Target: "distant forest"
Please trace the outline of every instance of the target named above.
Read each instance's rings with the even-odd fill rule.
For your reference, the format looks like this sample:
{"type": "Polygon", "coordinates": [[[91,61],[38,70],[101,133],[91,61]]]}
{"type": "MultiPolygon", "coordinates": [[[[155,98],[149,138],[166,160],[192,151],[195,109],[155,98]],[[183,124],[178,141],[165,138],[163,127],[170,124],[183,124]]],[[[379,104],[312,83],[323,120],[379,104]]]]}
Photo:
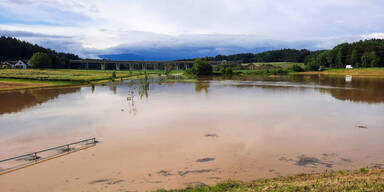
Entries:
{"type": "Polygon", "coordinates": [[[37,45],[33,44],[10,37],[6,37],[2,36],[0,39],[0,61],[17,60],[29,60],[35,52],[42,52],[46,53],[50,56],[52,60],[52,64],[53,68],[71,68],[69,61],[71,59],[79,59],[78,55],[73,54],[63,53],[57,52],[53,50],[44,48],[37,45]]]}
{"type": "Polygon", "coordinates": [[[309,70],[317,70],[323,68],[344,68],[348,65],[352,65],[354,67],[384,67],[384,40],[380,39],[373,39],[351,43],[345,43],[338,45],[331,50],[325,50],[312,52],[305,60],[305,64],[309,70]]]}
{"type": "Polygon", "coordinates": [[[262,62],[304,62],[308,70],[318,70],[322,68],[344,68],[348,65],[352,65],[354,67],[384,67],[384,40],[378,39],[372,39],[351,43],[344,43],[336,46],[330,50],[311,51],[304,49],[300,50],[292,49],[285,49],[269,51],[254,54],[250,53],[237,54],[225,56],[226,55],[218,55],[215,57],[208,57],[207,60],[221,61],[219,60],[235,61],[243,63],[262,62]]]}
{"type": "Polygon", "coordinates": [[[276,50],[268,51],[260,53],[252,54],[254,53],[246,53],[230,55],[226,56],[227,55],[218,55],[215,57],[209,57],[207,58],[208,60],[217,61],[225,60],[230,61],[234,61],[242,63],[264,62],[304,62],[305,58],[311,54],[310,50],[304,49],[300,50],[292,49],[283,49],[279,50],[276,50]]]}
{"type": "MultiPolygon", "coordinates": [[[[241,63],[264,62],[304,62],[308,70],[318,70],[324,68],[344,68],[348,65],[352,65],[354,67],[384,67],[384,40],[378,39],[372,39],[351,43],[344,43],[336,46],[330,50],[310,51],[306,49],[299,50],[293,49],[286,49],[267,51],[260,53],[246,53],[230,55],[218,55],[215,57],[206,57],[206,59],[213,61],[220,61],[224,60],[231,61],[235,61],[241,63]]],[[[30,59],[34,52],[43,52],[48,54],[52,60],[54,68],[78,68],[78,66],[71,66],[69,62],[70,59],[79,59],[78,55],[65,53],[59,53],[53,50],[44,48],[15,38],[7,37],[0,37],[0,61],[13,60],[17,60],[21,59],[26,60],[30,59]]]]}

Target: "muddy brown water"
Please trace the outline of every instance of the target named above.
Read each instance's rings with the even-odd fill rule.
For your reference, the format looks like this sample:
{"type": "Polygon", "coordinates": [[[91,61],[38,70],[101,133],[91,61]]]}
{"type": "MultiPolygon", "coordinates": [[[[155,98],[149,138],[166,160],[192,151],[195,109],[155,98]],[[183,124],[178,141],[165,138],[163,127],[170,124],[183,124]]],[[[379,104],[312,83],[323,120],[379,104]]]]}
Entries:
{"type": "Polygon", "coordinates": [[[275,177],[301,173],[356,169],[367,166],[380,165],[384,164],[384,117],[384,79],[334,76],[286,76],[270,78],[264,77],[221,79],[203,79],[197,82],[175,82],[169,83],[152,80],[146,86],[134,81],[129,81],[91,87],[51,89],[40,89],[0,93],[0,160],[13,156],[88,138],[95,137],[100,141],[96,146],[4,175],[0,175],[0,191],[145,191],[163,188],[169,189],[212,184],[229,179],[249,181],[254,179],[275,177]]]}

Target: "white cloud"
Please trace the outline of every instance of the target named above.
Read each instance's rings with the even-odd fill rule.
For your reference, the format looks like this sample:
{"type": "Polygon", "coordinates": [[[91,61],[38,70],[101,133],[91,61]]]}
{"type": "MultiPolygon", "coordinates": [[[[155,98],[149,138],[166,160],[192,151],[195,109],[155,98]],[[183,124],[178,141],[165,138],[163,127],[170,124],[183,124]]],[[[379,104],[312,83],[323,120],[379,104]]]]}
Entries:
{"type": "Polygon", "coordinates": [[[362,35],[362,38],[365,39],[384,39],[384,33],[372,33],[370,34],[362,35]]]}
{"type": "Polygon", "coordinates": [[[384,30],[383,15],[384,4],[383,0],[326,0],[318,1],[296,0],[208,0],[81,0],[0,0],[0,7],[3,11],[0,15],[0,30],[22,31],[57,36],[69,36],[74,45],[79,46],[78,50],[108,49],[116,47],[127,47],[176,46],[185,45],[198,46],[207,45],[220,47],[229,46],[255,47],[272,42],[316,42],[315,48],[328,48],[342,41],[358,40],[362,38],[370,38],[367,34],[380,36],[384,30]]]}

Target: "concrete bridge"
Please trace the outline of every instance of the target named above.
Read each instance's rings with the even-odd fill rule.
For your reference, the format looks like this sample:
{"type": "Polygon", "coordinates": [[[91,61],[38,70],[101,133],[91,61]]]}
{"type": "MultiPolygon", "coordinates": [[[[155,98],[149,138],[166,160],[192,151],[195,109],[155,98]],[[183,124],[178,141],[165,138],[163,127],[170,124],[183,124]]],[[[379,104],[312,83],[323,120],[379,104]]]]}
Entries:
{"type": "MultiPolygon", "coordinates": [[[[80,64],[85,69],[89,69],[90,64],[91,65],[96,66],[96,68],[100,68],[101,70],[105,70],[107,65],[109,68],[112,64],[116,70],[120,70],[122,65],[123,66],[127,69],[132,70],[163,70],[169,67],[173,67],[176,70],[186,70],[192,67],[193,67],[194,61],[183,60],[181,61],[116,61],[110,60],[88,59],[83,59],[81,60],[70,60],[71,65],[72,64],[80,64]]],[[[230,63],[231,62],[223,61],[209,61],[209,64],[214,65],[226,63],[230,63]]]]}

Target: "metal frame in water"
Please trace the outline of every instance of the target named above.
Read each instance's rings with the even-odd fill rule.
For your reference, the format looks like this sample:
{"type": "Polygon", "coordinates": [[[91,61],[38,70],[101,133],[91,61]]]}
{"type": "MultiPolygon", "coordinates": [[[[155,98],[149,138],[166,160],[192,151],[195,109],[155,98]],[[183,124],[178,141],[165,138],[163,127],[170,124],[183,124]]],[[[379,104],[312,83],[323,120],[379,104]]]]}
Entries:
{"type": "Polygon", "coordinates": [[[87,139],[55,147],[47,149],[26,154],[6,159],[2,160],[0,160],[0,175],[8,173],[28,166],[60,156],[70,153],[74,152],[91,147],[96,145],[97,141],[98,142],[95,138],[87,139]],[[9,163],[11,166],[7,168],[2,168],[2,167],[5,163],[9,163]],[[18,163],[21,161],[26,161],[26,163],[21,163],[23,164],[18,163]],[[46,153],[48,154],[45,156],[41,154],[46,153]],[[56,151],[59,150],[59,152],[56,151]]]}

